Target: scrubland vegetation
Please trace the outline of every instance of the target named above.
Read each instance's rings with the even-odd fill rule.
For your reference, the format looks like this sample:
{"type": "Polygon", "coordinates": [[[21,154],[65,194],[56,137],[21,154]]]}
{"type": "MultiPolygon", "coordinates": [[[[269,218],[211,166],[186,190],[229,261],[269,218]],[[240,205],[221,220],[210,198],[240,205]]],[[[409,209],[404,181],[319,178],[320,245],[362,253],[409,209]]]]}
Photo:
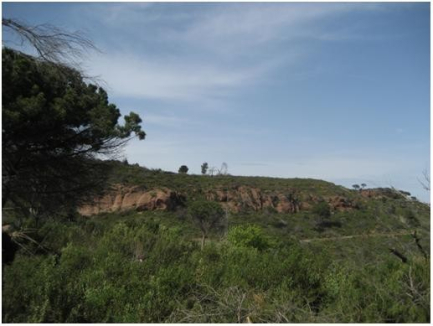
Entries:
{"type": "MultiPolygon", "coordinates": [[[[205,209],[190,202],[173,211],[122,212],[101,214],[93,217],[67,216],[50,219],[36,230],[33,220],[28,220],[20,227],[34,242],[17,236],[16,240],[22,245],[13,262],[3,268],[3,322],[299,322],[430,322],[430,259],[418,248],[412,232],[416,230],[423,250],[429,253],[429,210],[427,205],[401,197],[363,200],[360,209],[349,212],[332,212],[323,204],[295,214],[284,214],[271,211],[245,211],[229,215],[228,224],[224,219],[208,233],[209,239],[201,250],[202,231],[191,213],[205,209]],[[404,263],[391,249],[408,259],[404,263]]],[[[161,182],[171,180],[187,190],[201,182],[212,184],[225,183],[225,178],[171,174],[140,169],[143,175],[160,175],[161,182]]],[[[305,188],[322,190],[325,186],[347,192],[355,198],[360,193],[318,181],[257,178],[239,178],[238,182],[251,183],[264,187],[274,183],[306,183],[305,188]]],[[[140,168],[123,165],[114,179],[122,178],[140,168]]]]}

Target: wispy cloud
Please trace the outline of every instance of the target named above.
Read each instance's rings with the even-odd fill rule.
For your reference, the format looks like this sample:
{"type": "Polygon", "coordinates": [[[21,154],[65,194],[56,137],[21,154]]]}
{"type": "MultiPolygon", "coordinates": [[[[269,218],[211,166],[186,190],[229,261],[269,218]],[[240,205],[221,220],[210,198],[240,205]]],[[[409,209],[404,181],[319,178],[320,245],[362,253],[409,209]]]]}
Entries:
{"type": "Polygon", "coordinates": [[[294,43],[291,47],[278,48],[279,44],[300,38],[337,39],[342,32],[346,38],[348,31],[332,30],[324,28],[319,24],[325,19],[332,18],[349,11],[378,7],[366,4],[361,5],[340,3],[326,4],[293,3],[289,4],[240,4],[219,5],[211,4],[177,6],[175,10],[168,10],[167,4],[138,6],[134,4],[116,4],[104,7],[105,14],[96,16],[109,26],[116,21],[116,26],[135,32],[133,44],[121,39],[115,53],[112,48],[106,54],[94,58],[90,63],[92,73],[101,76],[112,90],[113,94],[118,95],[174,101],[205,101],[224,98],[248,86],[265,82],[269,73],[280,67],[295,63],[304,58],[307,49],[294,43]],[[155,42],[162,46],[157,53],[152,51],[155,42]]]}
{"type": "Polygon", "coordinates": [[[213,63],[198,63],[186,61],[182,63],[177,60],[154,60],[132,55],[116,54],[109,54],[96,57],[90,61],[91,73],[101,76],[115,95],[168,100],[202,100],[210,98],[219,98],[224,97],[242,87],[250,85],[257,82],[260,76],[262,76],[273,67],[274,62],[267,62],[245,68],[226,67],[213,63]]]}
{"type": "Polygon", "coordinates": [[[302,38],[312,38],[326,40],[346,39],[355,31],[327,28],[322,24],[326,19],[334,19],[341,15],[352,11],[379,10],[383,7],[378,4],[332,3],[323,4],[311,3],[269,3],[265,4],[255,3],[238,3],[215,7],[193,16],[190,23],[180,30],[167,28],[165,36],[171,40],[185,42],[195,47],[199,47],[204,50],[236,58],[239,55],[244,55],[245,51],[252,50],[259,53],[267,52],[266,46],[272,41],[277,43],[290,41],[302,38]]]}

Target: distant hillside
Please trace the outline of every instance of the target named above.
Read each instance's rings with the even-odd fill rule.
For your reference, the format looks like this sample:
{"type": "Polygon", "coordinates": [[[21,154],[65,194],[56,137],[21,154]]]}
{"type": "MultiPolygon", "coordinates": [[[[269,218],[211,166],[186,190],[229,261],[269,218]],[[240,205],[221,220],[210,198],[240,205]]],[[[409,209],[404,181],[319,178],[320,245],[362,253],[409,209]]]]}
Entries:
{"type": "Polygon", "coordinates": [[[306,178],[277,178],[265,177],[221,175],[214,176],[181,174],[146,168],[117,161],[110,161],[106,163],[112,167],[105,198],[95,199],[104,212],[110,211],[135,209],[140,210],[164,209],[173,210],[178,206],[184,205],[188,200],[205,199],[219,202],[233,212],[240,212],[244,210],[261,211],[259,210],[273,209],[280,213],[296,213],[300,211],[309,211],[316,204],[322,202],[328,202],[333,212],[341,211],[364,210],[369,207],[368,202],[381,201],[384,205],[389,201],[404,208],[415,209],[428,209],[428,205],[421,203],[405,191],[391,188],[370,188],[357,190],[349,189],[326,181],[306,178]],[[156,198],[157,203],[149,204],[148,199],[156,198]]]}
{"type": "Polygon", "coordinates": [[[80,208],[80,214],[87,216],[104,213],[159,211],[174,212],[181,211],[188,207],[188,203],[198,199],[204,199],[218,202],[230,215],[231,222],[235,224],[256,223],[274,232],[298,238],[313,237],[330,237],[360,234],[391,232],[406,230],[410,233],[417,230],[428,244],[430,223],[430,207],[409,196],[406,192],[388,188],[381,188],[358,190],[349,189],[321,180],[295,178],[291,179],[224,175],[217,176],[180,174],[149,169],[116,161],[109,161],[113,171],[110,177],[110,187],[106,191],[104,196],[80,208]],[[320,205],[329,207],[329,217],[320,216],[320,205]]]}

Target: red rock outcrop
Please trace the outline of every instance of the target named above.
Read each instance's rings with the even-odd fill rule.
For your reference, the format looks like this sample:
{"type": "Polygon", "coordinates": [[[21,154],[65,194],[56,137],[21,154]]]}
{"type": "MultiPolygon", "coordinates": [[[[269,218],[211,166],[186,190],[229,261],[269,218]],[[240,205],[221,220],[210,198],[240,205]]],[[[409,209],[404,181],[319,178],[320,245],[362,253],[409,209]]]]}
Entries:
{"type": "Polygon", "coordinates": [[[358,208],[356,207],[358,206],[351,201],[344,197],[340,196],[332,196],[334,197],[329,197],[327,201],[334,211],[337,210],[341,211],[345,211],[354,209],[358,208]]]}
{"type": "Polygon", "coordinates": [[[178,194],[178,193],[167,188],[163,188],[151,190],[143,190],[138,187],[131,187],[127,188],[119,186],[116,186],[109,192],[102,197],[94,200],[96,201],[92,204],[88,204],[83,206],[78,209],[79,213],[84,216],[88,216],[95,215],[100,213],[109,212],[133,210],[141,211],[150,210],[173,210],[183,202],[184,197],[178,194]]]}
{"type": "Polygon", "coordinates": [[[241,186],[233,188],[234,189],[210,191],[206,193],[206,199],[220,202],[223,207],[228,207],[228,209],[234,212],[238,212],[244,209],[249,209],[255,211],[259,211],[268,208],[274,209],[278,212],[283,213],[294,213],[300,210],[300,203],[293,194],[283,195],[285,194],[270,194],[262,192],[260,189],[251,187],[241,186]]]}
{"type": "MultiPolygon", "coordinates": [[[[218,189],[205,191],[204,195],[207,200],[219,202],[223,208],[227,208],[230,212],[238,212],[246,210],[258,211],[270,209],[280,213],[295,213],[301,210],[309,210],[317,203],[324,199],[309,195],[302,197],[295,191],[289,189],[284,192],[277,192],[263,191],[258,188],[243,186],[237,186],[226,189],[218,189]]],[[[78,212],[85,216],[95,215],[100,213],[133,210],[141,211],[150,210],[174,210],[185,202],[185,197],[178,193],[167,188],[161,188],[150,190],[144,190],[139,187],[130,187],[116,186],[104,196],[95,200],[93,204],[83,205],[78,212]]],[[[332,210],[337,211],[345,211],[357,208],[357,205],[345,197],[339,196],[324,198],[331,206],[332,210]]]]}

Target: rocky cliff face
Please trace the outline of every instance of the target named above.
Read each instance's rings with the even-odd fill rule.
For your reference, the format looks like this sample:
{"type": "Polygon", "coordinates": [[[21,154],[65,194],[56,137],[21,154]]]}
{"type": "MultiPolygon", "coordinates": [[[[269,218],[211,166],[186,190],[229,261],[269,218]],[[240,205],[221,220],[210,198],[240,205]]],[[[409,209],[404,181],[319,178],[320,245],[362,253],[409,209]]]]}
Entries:
{"type": "MultiPolygon", "coordinates": [[[[333,210],[349,210],[356,209],[357,205],[347,198],[340,196],[331,196],[324,198],[320,198],[308,195],[307,196],[299,194],[295,191],[277,192],[270,192],[251,187],[241,186],[228,189],[218,189],[202,193],[206,199],[218,202],[225,208],[227,208],[232,212],[239,212],[243,210],[251,210],[256,211],[267,210],[274,210],[280,213],[295,213],[302,210],[308,210],[315,204],[323,200],[327,201],[333,210]]],[[[118,185],[101,198],[95,200],[93,204],[85,205],[79,208],[79,213],[85,216],[95,215],[100,213],[133,210],[141,211],[150,210],[175,210],[178,206],[183,206],[186,200],[186,196],[175,191],[165,188],[161,188],[150,190],[144,190],[139,187],[125,187],[118,185]]]]}
{"type": "Polygon", "coordinates": [[[230,211],[237,212],[246,209],[257,211],[265,209],[272,209],[282,213],[296,213],[301,209],[302,205],[301,203],[294,193],[283,194],[281,193],[267,193],[257,188],[243,186],[239,186],[229,190],[224,190],[208,191],[205,195],[207,200],[210,200],[220,202],[223,207],[227,207],[230,211]]]}
{"type": "Polygon", "coordinates": [[[133,210],[141,211],[150,210],[173,210],[177,207],[183,204],[186,198],[176,192],[166,188],[157,189],[149,191],[143,190],[138,187],[129,187],[115,186],[114,188],[101,198],[95,199],[94,203],[85,205],[78,209],[79,213],[84,216],[88,216],[95,215],[100,213],[133,210]]]}

